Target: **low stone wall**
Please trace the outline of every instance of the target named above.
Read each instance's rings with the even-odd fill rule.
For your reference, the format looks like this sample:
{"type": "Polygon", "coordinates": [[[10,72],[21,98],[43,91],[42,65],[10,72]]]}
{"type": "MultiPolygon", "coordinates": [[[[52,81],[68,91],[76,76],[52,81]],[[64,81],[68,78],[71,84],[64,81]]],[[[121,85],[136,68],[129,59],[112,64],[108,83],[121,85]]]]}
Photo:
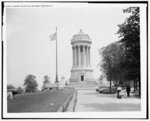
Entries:
{"type": "Polygon", "coordinates": [[[66,100],[60,107],[58,111],[59,112],[74,112],[77,99],[77,92],[74,88],[74,93],[66,99],[66,100]]]}
{"type": "Polygon", "coordinates": [[[67,112],[74,112],[75,110],[75,108],[77,100],[77,91],[76,88],[73,94],[72,98],[69,102],[68,109],[67,107],[67,112]]]}

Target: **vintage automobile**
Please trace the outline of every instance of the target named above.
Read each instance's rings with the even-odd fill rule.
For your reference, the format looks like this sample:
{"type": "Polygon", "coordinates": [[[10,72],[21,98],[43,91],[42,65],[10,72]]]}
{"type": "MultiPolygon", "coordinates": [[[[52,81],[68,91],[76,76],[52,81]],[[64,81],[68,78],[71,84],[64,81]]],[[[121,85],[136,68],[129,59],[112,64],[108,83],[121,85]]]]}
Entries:
{"type": "MultiPolygon", "coordinates": [[[[110,94],[110,86],[100,86],[96,88],[96,92],[101,93],[110,94]]],[[[111,89],[111,94],[113,94],[117,92],[117,91],[116,87],[112,86],[111,89]]]]}

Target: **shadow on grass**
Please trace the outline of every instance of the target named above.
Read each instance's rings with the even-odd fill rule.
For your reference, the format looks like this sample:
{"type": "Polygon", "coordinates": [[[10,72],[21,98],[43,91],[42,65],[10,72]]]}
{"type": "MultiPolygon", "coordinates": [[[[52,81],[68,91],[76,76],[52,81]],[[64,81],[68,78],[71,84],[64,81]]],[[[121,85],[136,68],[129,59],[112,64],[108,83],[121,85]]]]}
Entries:
{"type": "Polygon", "coordinates": [[[116,103],[109,103],[103,104],[97,103],[94,103],[90,104],[84,104],[84,106],[88,108],[92,108],[94,112],[95,111],[140,111],[141,109],[141,105],[140,104],[136,104],[130,103],[131,104],[118,103],[120,104],[116,103]]]}

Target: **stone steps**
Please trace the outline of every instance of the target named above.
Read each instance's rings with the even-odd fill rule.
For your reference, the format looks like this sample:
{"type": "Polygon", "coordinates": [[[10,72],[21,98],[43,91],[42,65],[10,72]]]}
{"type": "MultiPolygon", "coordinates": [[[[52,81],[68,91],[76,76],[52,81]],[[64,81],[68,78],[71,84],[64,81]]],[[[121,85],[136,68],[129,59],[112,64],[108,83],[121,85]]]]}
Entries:
{"type": "Polygon", "coordinates": [[[74,88],[78,90],[96,90],[97,86],[83,86],[85,87],[81,86],[83,87],[79,86],[68,86],[74,88]]]}
{"type": "Polygon", "coordinates": [[[70,82],[69,85],[94,85],[98,84],[94,81],[89,81],[85,82],[70,82]]]}
{"type": "Polygon", "coordinates": [[[88,90],[90,89],[94,90],[93,89],[95,90],[97,86],[98,88],[98,86],[95,81],[89,81],[87,82],[71,82],[68,86],[68,87],[72,87],[76,89],[88,90]]]}

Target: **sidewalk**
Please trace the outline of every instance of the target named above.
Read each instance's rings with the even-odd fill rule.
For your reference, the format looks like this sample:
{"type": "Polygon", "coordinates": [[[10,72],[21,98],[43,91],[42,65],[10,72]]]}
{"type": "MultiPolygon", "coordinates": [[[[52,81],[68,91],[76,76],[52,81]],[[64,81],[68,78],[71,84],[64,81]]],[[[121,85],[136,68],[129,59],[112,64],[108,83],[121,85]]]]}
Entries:
{"type": "Polygon", "coordinates": [[[141,102],[140,98],[137,98],[132,95],[128,98],[117,99],[116,94],[106,94],[96,93],[96,91],[94,90],[78,90],[77,95],[77,102],[75,110],[75,112],[92,112],[109,111],[140,111],[141,109],[141,102]]]}

